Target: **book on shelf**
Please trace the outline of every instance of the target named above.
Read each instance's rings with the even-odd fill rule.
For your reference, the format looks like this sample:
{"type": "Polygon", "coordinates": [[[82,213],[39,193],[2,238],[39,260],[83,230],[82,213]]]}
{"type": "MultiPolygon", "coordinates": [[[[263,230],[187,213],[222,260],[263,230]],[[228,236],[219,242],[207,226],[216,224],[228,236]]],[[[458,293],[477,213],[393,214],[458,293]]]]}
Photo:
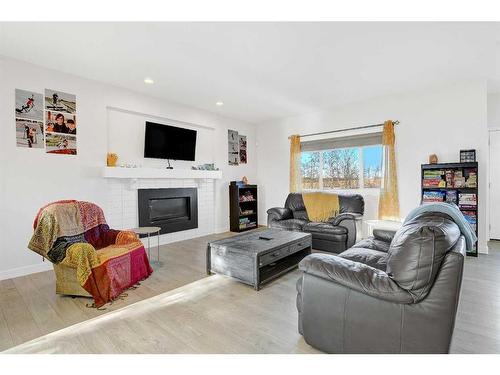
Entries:
{"type": "Polygon", "coordinates": [[[445,171],[445,175],[446,187],[453,187],[454,183],[453,181],[454,179],[454,171],[450,169],[446,170],[445,171]]]}
{"type": "Polygon", "coordinates": [[[441,170],[426,170],[423,174],[423,181],[422,183],[424,187],[444,187],[446,186],[446,182],[442,178],[442,176],[444,172],[441,170]]]}
{"type": "Polygon", "coordinates": [[[240,215],[249,215],[254,214],[254,210],[249,209],[247,210],[242,210],[240,207],[240,215]]]}
{"type": "Polygon", "coordinates": [[[468,174],[468,176],[465,182],[465,187],[474,188],[478,187],[477,186],[477,173],[474,171],[469,171],[468,174]]]}
{"type": "Polygon", "coordinates": [[[422,197],[422,202],[424,203],[439,202],[443,202],[445,199],[446,193],[443,191],[424,191],[422,197]]]}
{"type": "Polygon", "coordinates": [[[456,170],[454,173],[453,183],[453,187],[459,188],[464,187],[465,187],[465,177],[463,176],[463,172],[460,170],[456,170]]]}
{"type": "Polygon", "coordinates": [[[245,193],[239,196],[239,201],[242,202],[255,201],[255,199],[252,192],[248,191],[245,192],[245,193]]]}
{"type": "Polygon", "coordinates": [[[256,221],[252,221],[248,218],[247,217],[243,218],[240,218],[239,221],[239,228],[242,229],[243,229],[256,226],[256,221]]]}
{"type": "Polygon", "coordinates": [[[457,203],[458,199],[458,195],[456,190],[448,190],[450,191],[446,191],[446,197],[445,201],[448,203],[458,204],[457,203]]]}
{"type": "Polygon", "coordinates": [[[443,170],[425,170],[424,173],[424,179],[428,178],[431,179],[442,178],[440,177],[444,174],[443,170]]]}
{"type": "Polygon", "coordinates": [[[459,208],[464,209],[476,209],[477,207],[477,197],[475,193],[460,193],[458,202],[459,208]]]}
{"type": "Polygon", "coordinates": [[[462,213],[467,222],[468,222],[473,229],[475,232],[477,228],[477,213],[474,211],[467,211],[463,210],[462,213]]]}

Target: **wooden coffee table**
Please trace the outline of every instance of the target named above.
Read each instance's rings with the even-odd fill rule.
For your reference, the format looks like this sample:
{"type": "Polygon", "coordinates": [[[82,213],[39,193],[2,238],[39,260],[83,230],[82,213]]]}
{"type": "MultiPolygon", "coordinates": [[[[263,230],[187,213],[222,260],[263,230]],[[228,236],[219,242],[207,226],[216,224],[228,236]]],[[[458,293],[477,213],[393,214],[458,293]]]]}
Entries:
{"type": "Polygon", "coordinates": [[[208,243],[207,248],[207,274],[215,273],[230,276],[242,282],[253,286],[255,290],[259,290],[262,285],[297,267],[298,263],[306,256],[311,253],[311,234],[306,233],[272,229],[255,231],[208,243]]]}

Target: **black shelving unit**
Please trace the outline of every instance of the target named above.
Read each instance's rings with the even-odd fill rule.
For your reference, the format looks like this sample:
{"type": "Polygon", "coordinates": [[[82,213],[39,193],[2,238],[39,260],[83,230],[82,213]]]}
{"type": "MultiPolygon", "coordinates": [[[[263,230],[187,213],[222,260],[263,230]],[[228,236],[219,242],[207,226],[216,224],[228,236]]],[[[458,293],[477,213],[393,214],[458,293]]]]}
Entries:
{"type": "MultiPolygon", "coordinates": [[[[436,201],[442,201],[456,204],[475,229],[476,235],[478,234],[478,205],[479,201],[478,192],[478,162],[467,162],[465,163],[455,163],[423,164],[421,167],[421,197],[422,203],[436,201]]],[[[473,250],[467,252],[467,255],[478,256],[477,243],[476,243],[473,250]]]]}
{"type": "Polygon", "coordinates": [[[241,232],[257,228],[258,224],[258,198],[257,185],[247,185],[239,181],[231,181],[229,190],[230,208],[230,230],[233,232],[241,232]]]}

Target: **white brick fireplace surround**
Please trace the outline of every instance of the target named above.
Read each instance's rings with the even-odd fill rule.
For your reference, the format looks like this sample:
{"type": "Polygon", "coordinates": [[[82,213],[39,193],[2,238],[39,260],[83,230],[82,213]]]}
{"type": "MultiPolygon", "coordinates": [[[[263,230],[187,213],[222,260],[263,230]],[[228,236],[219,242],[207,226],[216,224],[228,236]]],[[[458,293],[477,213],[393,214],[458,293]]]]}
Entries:
{"type": "MultiPolygon", "coordinates": [[[[215,179],[184,179],[174,178],[170,179],[160,178],[153,178],[133,180],[118,178],[107,178],[107,191],[105,209],[105,213],[106,219],[110,227],[114,229],[129,229],[139,226],[138,219],[138,189],[163,188],[173,188],[192,187],[197,188],[198,204],[198,228],[160,235],[160,244],[165,244],[211,234],[215,232],[215,192],[214,187],[215,183],[215,179]]],[[[151,243],[156,245],[156,239],[151,243]]]]}

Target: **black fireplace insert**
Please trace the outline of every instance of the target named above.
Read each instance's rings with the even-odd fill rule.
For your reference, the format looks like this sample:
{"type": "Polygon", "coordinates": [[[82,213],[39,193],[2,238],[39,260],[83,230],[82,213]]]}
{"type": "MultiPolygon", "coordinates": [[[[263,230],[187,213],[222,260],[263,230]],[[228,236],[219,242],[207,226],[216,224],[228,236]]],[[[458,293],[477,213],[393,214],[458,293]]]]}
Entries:
{"type": "Polygon", "coordinates": [[[159,189],[138,189],[139,226],[143,227],[152,226],[161,227],[160,234],[170,233],[184,230],[193,229],[198,227],[197,192],[197,188],[163,188],[159,189]]]}

